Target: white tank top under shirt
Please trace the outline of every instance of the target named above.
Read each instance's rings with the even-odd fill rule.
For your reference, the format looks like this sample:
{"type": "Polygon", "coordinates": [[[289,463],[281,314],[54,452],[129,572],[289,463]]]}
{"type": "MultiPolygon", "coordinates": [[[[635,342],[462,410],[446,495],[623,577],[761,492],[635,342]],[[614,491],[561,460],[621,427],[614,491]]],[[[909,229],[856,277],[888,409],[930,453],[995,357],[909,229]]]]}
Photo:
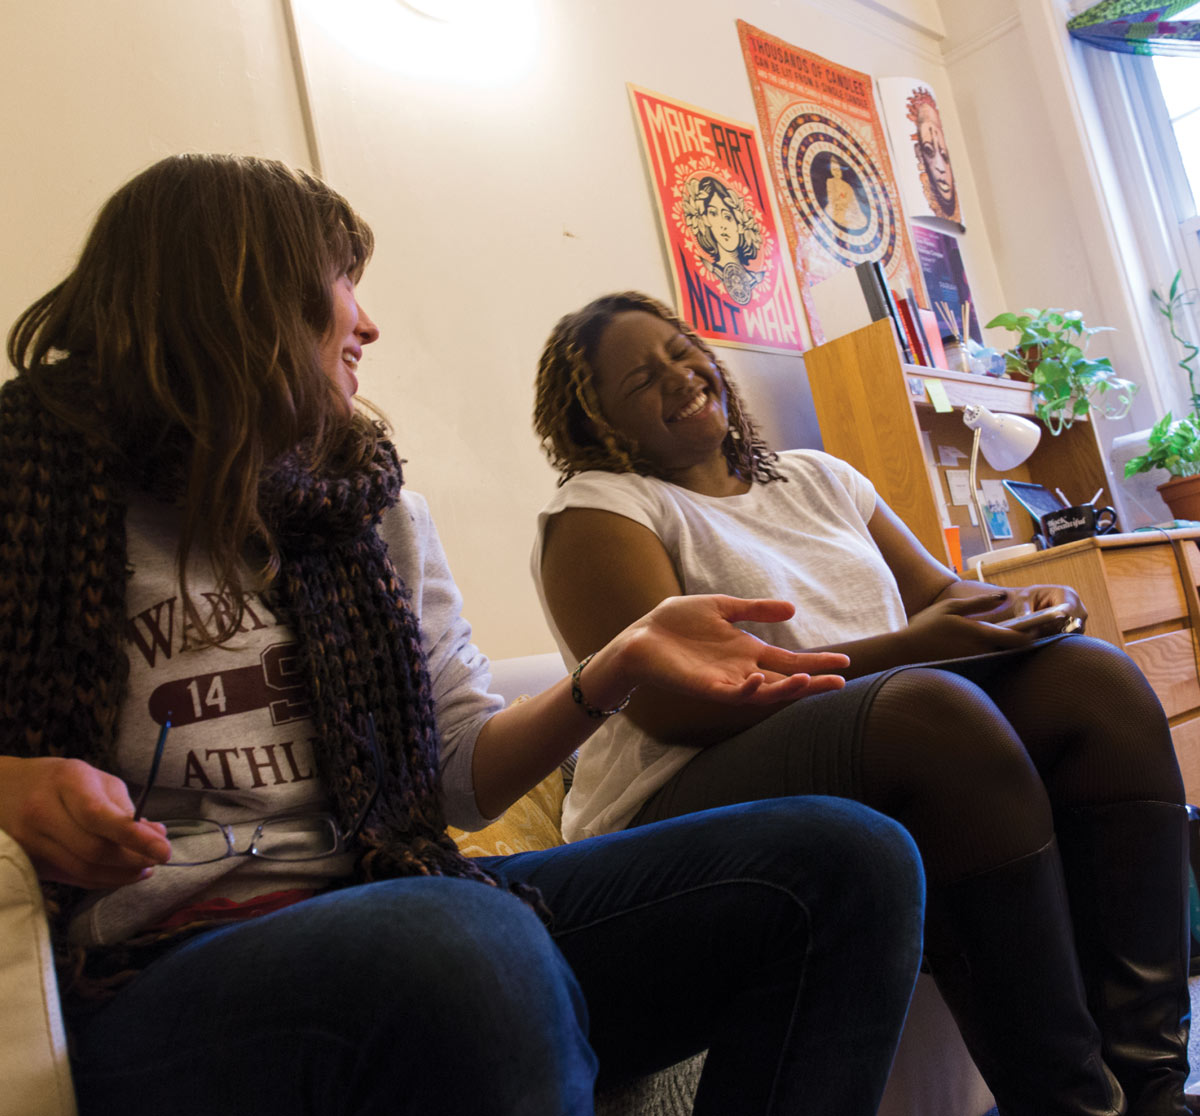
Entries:
{"type": "MultiPolygon", "coordinates": [[[[663,542],[685,594],[720,593],[749,598],[779,598],[795,604],[796,615],[784,623],[743,625],[764,640],[794,650],[850,641],[905,627],[907,619],[896,583],[866,527],[878,499],[871,482],[843,461],[818,451],[798,450],[779,454],[778,470],[787,480],[754,484],[746,494],[712,498],[652,477],[589,471],[567,480],[541,512],[531,566],[542,606],[565,663],[572,669],[577,662],[550,616],[541,579],[542,546],[547,519],[569,506],[612,511],[646,527],[663,542]]],[[[622,829],[645,801],[696,753],[691,747],[658,743],[626,717],[612,717],[584,744],[564,811],[563,832],[569,841],[622,829]]]]}

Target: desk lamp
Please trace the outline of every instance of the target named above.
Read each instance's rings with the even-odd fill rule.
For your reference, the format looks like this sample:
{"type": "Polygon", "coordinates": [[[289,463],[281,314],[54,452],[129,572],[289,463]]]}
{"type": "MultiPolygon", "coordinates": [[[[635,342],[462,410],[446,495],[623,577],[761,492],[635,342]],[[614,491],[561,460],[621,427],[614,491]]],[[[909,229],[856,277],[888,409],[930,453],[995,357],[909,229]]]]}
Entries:
{"type": "Polygon", "coordinates": [[[986,550],[994,549],[991,536],[979,497],[976,478],[977,463],[980,452],[991,467],[998,472],[1006,472],[1025,462],[1033,453],[1040,440],[1041,428],[1031,420],[1013,414],[996,414],[976,403],[963,408],[963,423],[974,432],[969,472],[969,482],[972,501],[977,514],[986,550]]]}

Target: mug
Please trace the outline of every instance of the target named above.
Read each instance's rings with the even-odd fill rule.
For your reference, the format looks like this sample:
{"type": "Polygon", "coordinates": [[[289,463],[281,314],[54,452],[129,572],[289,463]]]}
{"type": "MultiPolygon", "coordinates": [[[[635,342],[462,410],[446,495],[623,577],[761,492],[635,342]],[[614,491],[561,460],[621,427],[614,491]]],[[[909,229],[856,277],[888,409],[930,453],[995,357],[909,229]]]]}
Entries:
{"type": "Polygon", "coordinates": [[[1090,504],[1062,508],[1041,516],[1040,521],[1043,536],[1050,547],[1108,533],[1116,527],[1116,514],[1113,508],[1106,506],[1097,508],[1090,504]],[[1100,521],[1107,515],[1106,522],[1100,521]]]}

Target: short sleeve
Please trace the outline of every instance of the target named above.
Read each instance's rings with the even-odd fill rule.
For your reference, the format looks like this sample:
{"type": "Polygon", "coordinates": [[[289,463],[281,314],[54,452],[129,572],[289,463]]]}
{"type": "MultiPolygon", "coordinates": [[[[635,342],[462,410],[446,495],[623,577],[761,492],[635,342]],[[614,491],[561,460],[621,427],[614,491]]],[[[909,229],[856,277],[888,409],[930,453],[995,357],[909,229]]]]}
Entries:
{"type": "Polygon", "coordinates": [[[660,501],[645,479],[635,474],[615,474],[590,470],[573,477],[558,489],[539,515],[539,528],[541,532],[547,519],[561,511],[571,507],[587,508],[612,512],[624,516],[657,533],[658,512],[660,501]]]}
{"type": "Polygon", "coordinates": [[[819,466],[839,484],[850,497],[864,522],[868,524],[875,511],[879,499],[873,484],[868,478],[848,463],[839,458],[821,451],[809,450],[803,451],[803,455],[819,466]]]}

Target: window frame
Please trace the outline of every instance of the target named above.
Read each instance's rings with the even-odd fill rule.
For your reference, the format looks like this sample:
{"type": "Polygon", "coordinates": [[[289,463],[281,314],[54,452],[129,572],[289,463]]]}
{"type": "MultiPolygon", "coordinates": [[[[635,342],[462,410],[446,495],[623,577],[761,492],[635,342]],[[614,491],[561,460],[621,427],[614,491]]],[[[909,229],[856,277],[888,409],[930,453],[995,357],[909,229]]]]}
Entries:
{"type": "MultiPolygon", "coordinates": [[[[1140,286],[1146,292],[1137,309],[1153,360],[1144,374],[1159,414],[1170,408],[1176,416],[1188,409],[1187,386],[1177,363],[1181,354],[1149,292],[1153,289],[1165,294],[1176,271],[1182,269],[1184,289],[1200,288],[1200,217],[1178,148],[1152,57],[1101,51],[1078,43],[1074,45],[1090,84],[1096,112],[1092,146],[1105,145],[1111,158],[1110,206],[1117,203],[1127,218],[1131,235],[1121,244],[1125,269],[1134,290],[1140,286]]],[[[1200,307],[1194,304],[1177,315],[1177,328],[1183,336],[1200,339],[1200,307]]]]}

